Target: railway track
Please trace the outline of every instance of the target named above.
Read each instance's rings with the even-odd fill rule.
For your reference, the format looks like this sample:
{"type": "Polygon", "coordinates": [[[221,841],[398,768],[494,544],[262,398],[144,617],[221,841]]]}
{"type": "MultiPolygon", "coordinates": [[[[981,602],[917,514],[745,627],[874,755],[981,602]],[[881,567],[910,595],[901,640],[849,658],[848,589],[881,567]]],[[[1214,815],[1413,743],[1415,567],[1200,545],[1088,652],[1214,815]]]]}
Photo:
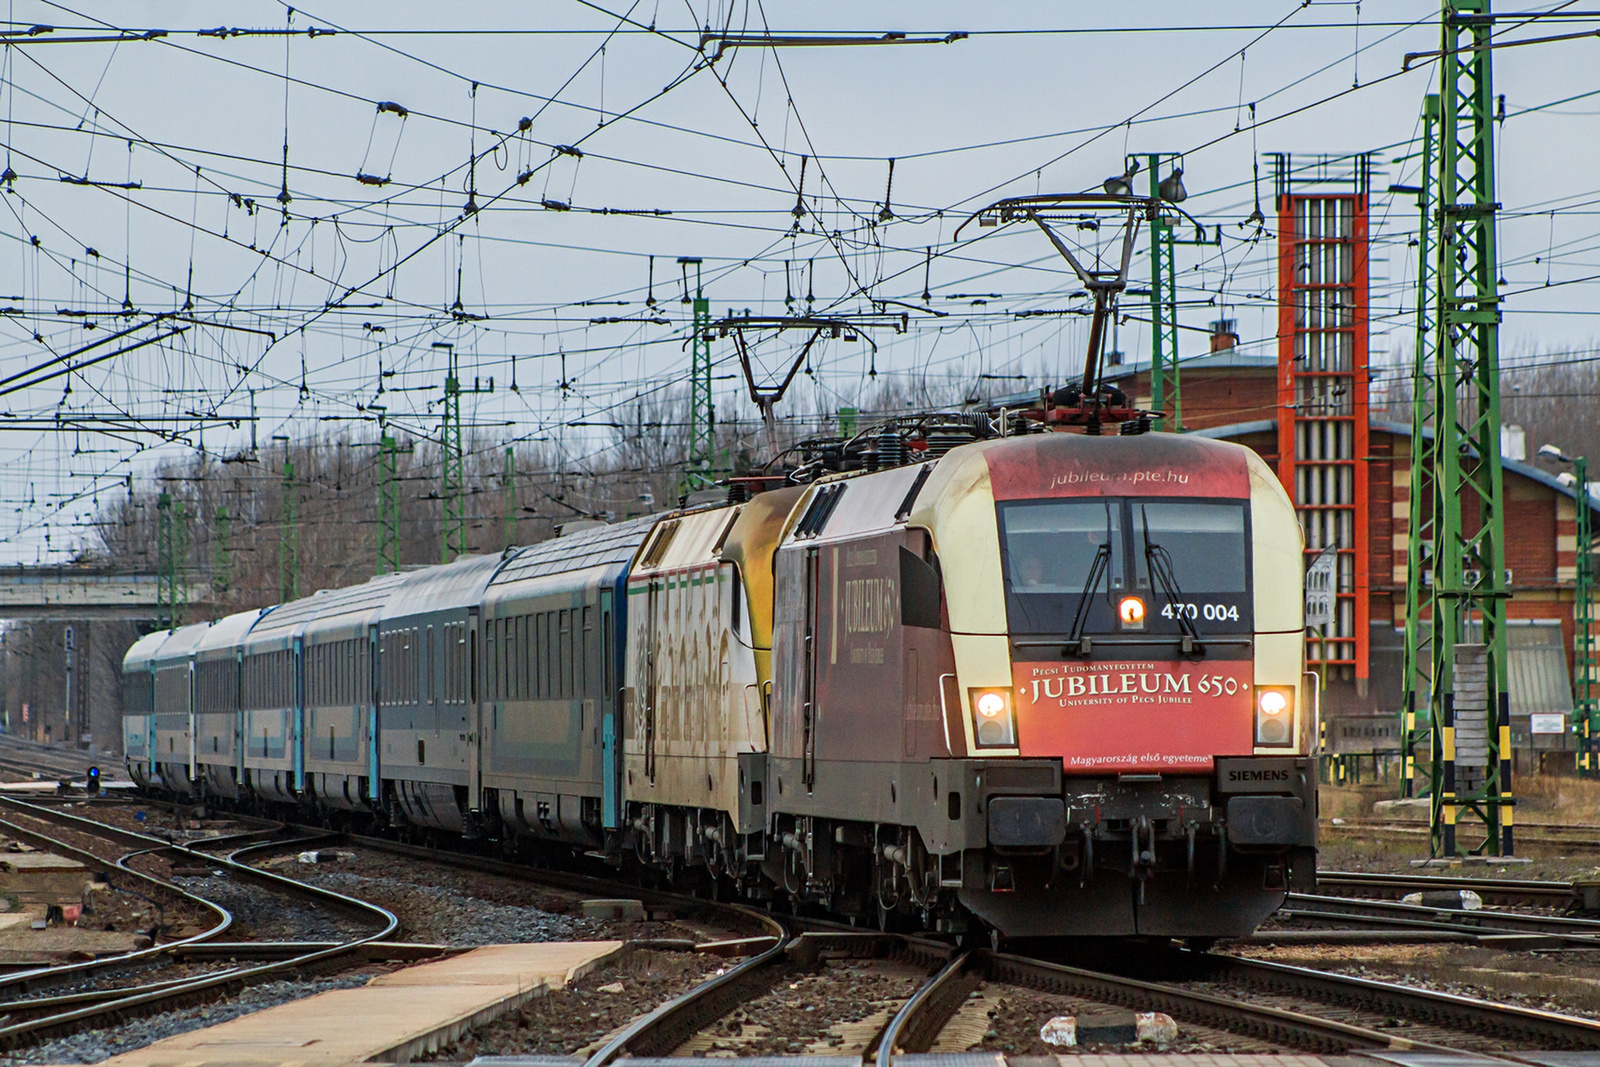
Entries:
{"type": "Polygon", "coordinates": [[[100,759],[80,750],[63,748],[0,734],[0,774],[14,775],[25,780],[32,779],[81,781],[90,766],[99,766],[107,782],[113,778],[118,767],[116,760],[102,767],[100,759]]]}
{"type": "MultiPolygon", "coordinates": [[[[608,1067],[620,1058],[665,1057],[735,1008],[757,998],[777,967],[808,954],[834,952],[858,956],[889,953],[930,970],[926,981],[908,997],[862,1054],[885,1065],[898,1053],[927,1052],[965,999],[982,986],[1018,988],[1069,996],[1104,1006],[1166,1012],[1181,1023],[1289,1049],[1334,1053],[1376,1048],[1487,1053],[1512,1043],[1540,1049],[1600,1049],[1600,1022],[1338,974],[1212,954],[1178,953],[1156,967],[1181,971],[1179,978],[1154,980],[989,950],[962,952],[944,942],[910,936],[845,930],[832,923],[788,917],[732,906],[765,931],[765,941],[737,966],[644,1015],[589,1053],[584,1067],[608,1067]]],[[[500,861],[365,838],[345,837],[343,842],[501,873],[519,873],[560,886],[586,890],[615,885],[559,872],[534,871],[500,861]]],[[[683,896],[646,890],[644,897],[683,903],[683,896]]]]}
{"type": "MultiPolygon", "coordinates": [[[[931,962],[931,974],[904,1002],[860,1055],[885,1066],[902,1056],[929,1052],[967,998],[979,991],[1032,990],[1102,1007],[1165,1012],[1185,1029],[1196,1028],[1232,1035],[1271,1049],[1337,1054],[1381,1050],[1445,1054],[1469,1052],[1499,1061],[1519,1062],[1506,1048],[1600,1050],[1600,1022],[1318,971],[1207,954],[1172,961],[1185,977],[1156,981],[989,950],[960,951],[930,943],[898,949],[931,962]]],[[[772,982],[767,973],[808,945],[823,950],[849,940],[880,942],[895,935],[791,933],[774,935],[769,946],[743,963],[645,1014],[585,1058],[583,1067],[612,1067],[621,1057],[663,1059],[772,982]]]]}
{"type": "MultiPolygon", "coordinates": [[[[1173,953],[1153,966],[1160,976],[1122,974],[987,949],[963,952],[944,942],[912,936],[842,929],[832,923],[773,915],[743,906],[630,887],[629,893],[650,901],[715,908],[759,931],[743,961],[636,1019],[589,1052],[584,1067],[611,1067],[618,1059],[664,1057],[769,987],[782,966],[825,953],[858,958],[889,955],[927,971],[927,978],[901,1003],[863,1054],[886,1065],[897,1056],[928,1051],[967,998],[983,987],[1034,990],[1106,1006],[1165,1012],[1181,1023],[1287,1049],[1332,1053],[1372,1049],[1490,1053],[1516,1063],[1505,1047],[1600,1050],[1600,1022],[1356,977],[1213,954],[1173,953]]],[[[617,888],[614,882],[378,839],[293,828],[298,835],[290,840],[208,843],[231,850],[226,858],[93,823],[117,836],[133,852],[162,850],[251,869],[243,861],[271,849],[336,842],[502,875],[509,874],[583,892],[617,888]]],[[[58,998],[48,1014],[19,1024],[33,1034],[143,1003],[169,1002],[195,991],[353,951],[354,941],[251,968],[237,967],[200,979],[148,983],[133,995],[97,994],[78,1004],[58,998]]],[[[1382,901],[1324,897],[1292,898],[1302,909],[1308,900],[1369,920],[1386,918],[1405,923],[1499,922],[1522,931],[1539,922],[1554,936],[1593,942],[1599,922],[1483,911],[1438,917],[1438,911],[1382,901]]],[[[1478,887],[1479,879],[1368,877],[1329,871],[1328,882],[1338,888],[1396,893],[1422,882],[1431,887],[1478,887]]],[[[174,949],[198,958],[221,947],[197,940],[174,949]]],[[[90,821],[66,812],[50,812],[58,822],[81,830],[90,821]]],[[[1559,883],[1531,883],[1536,897],[1552,900],[1559,883]]],[[[49,808],[4,800],[5,808],[37,813],[49,808]]],[[[10,1022],[0,1029],[0,1042],[14,1042],[10,1022]]],[[[270,829],[263,827],[237,836],[258,838],[270,829]]]]}
{"type": "Polygon", "coordinates": [[[1600,947],[1600,920],[1567,916],[1486,909],[1475,910],[1407,904],[1392,901],[1290,893],[1277,915],[1280,920],[1311,920],[1349,925],[1428,930],[1452,930],[1499,937],[1536,937],[1558,940],[1575,946],[1600,947]]]}
{"type": "Polygon", "coordinates": [[[1576,890],[1571,882],[1526,880],[1522,879],[1464,877],[1444,875],[1403,875],[1363,872],[1319,871],[1317,877],[1318,894],[1330,896],[1353,896],[1395,900],[1412,893],[1439,890],[1470,890],[1478,894],[1485,904],[1546,907],[1564,909],[1576,900],[1576,890]]]}
{"type": "Polygon", "coordinates": [[[52,1036],[223,995],[238,988],[295,972],[339,966],[390,936],[399,927],[395,915],[373,904],[252,867],[245,860],[261,849],[283,847],[291,843],[223,841],[224,845],[243,845],[220,857],[45,806],[0,796],[0,831],[40,848],[71,857],[121,879],[130,878],[159,893],[184,900],[213,914],[217,920],[209,929],[180,941],[85,963],[46,968],[0,977],[0,1048],[15,1049],[52,1036]],[[168,852],[225,871],[229,878],[347,915],[352,924],[370,929],[354,930],[332,942],[269,941],[240,946],[220,942],[221,935],[237,923],[230,909],[166,880],[135,870],[129,862],[137,856],[168,852]],[[62,838],[62,833],[112,842],[125,851],[112,861],[62,838]],[[181,960],[187,971],[180,977],[141,982],[139,977],[181,960]],[[27,994],[72,985],[72,991],[45,997],[27,994]],[[253,955],[262,962],[239,964],[237,959],[253,955]]]}
{"type": "MultiPolygon", "coordinates": [[[[767,942],[740,964],[636,1020],[589,1055],[584,1067],[607,1067],[617,1059],[665,1056],[759,991],[774,969],[797,956],[833,951],[857,956],[890,953],[930,970],[928,978],[902,1005],[862,1055],[887,1064],[897,1053],[927,1052],[966,997],[985,984],[1069,995],[1105,1006],[1165,1012],[1182,1023],[1291,1049],[1336,1053],[1368,1048],[1490,1053],[1510,1042],[1542,1049],[1600,1050],[1600,1023],[1587,1019],[1321,971],[1213,954],[1180,953],[1167,962],[1186,976],[1162,982],[990,950],[962,952],[939,940],[850,930],[830,922],[775,915],[735,905],[709,905],[733,909],[764,931],[767,942]]],[[[1405,909],[1390,914],[1410,928],[1427,923],[1459,931],[1457,920],[1480,920],[1479,930],[1546,934],[1577,944],[1600,943],[1600,921],[1488,911],[1447,913],[1390,902],[1293,896],[1291,901],[1363,906],[1362,922],[1378,915],[1378,909],[1405,909]]],[[[1543,907],[1572,894],[1569,884],[1422,876],[1412,878],[1329,871],[1329,882],[1352,891],[1365,887],[1393,894],[1427,888],[1493,888],[1507,901],[1538,901],[1543,907]]],[[[615,891],[615,883],[566,872],[536,870],[500,860],[344,834],[339,842],[501,874],[513,874],[580,891],[615,891]]],[[[628,891],[649,901],[707,904],[698,898],[632,887],[628,891]]]]}
{"type": "MultiPolygon", "coordinates": [[[[1585,824],[1537,823],[1519,821],[1515,827],[1518,846],[1535,845],[1563,848],[1579,853],[1600,852],[1600,826],[1585,824]]],[[[1426,842],[1430,834],[1429,823],[1359,819],[1342,819],[1337,823],[1325,819],[1319,827],[1323,834],[1357,832],[1364,836],[1395,841],[1426,842]]]]}

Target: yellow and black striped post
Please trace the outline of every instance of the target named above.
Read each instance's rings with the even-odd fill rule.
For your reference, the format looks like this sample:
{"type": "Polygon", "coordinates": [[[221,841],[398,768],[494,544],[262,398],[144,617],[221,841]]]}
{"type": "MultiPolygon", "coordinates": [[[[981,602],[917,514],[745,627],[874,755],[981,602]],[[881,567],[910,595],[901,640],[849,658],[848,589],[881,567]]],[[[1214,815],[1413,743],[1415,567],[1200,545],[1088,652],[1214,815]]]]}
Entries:
{"type": "Polygon", "coordinates": [[[1454,857],[1456,853],[1456,832],[1457,808],[1455,803],[1456,789],[1456,765],[1454,699],[1453,694],[1446,692],[1444,696],[1441,735],[1443,751],[1442,787],[1440,791],[1441,823],[1441,852],[1448,857],[1454,857]]]}
{"type": "Polygon", "coordinates": [[[1497,719],[1500,786],[1499,791],[1500,807],[1501,855],[1510,856],[1514,854],[1513,843],[1513,821],[1514,802],[1513,783],[1513,767],[1508,693],[1502,691],[1498,696],[1497,719]]]}

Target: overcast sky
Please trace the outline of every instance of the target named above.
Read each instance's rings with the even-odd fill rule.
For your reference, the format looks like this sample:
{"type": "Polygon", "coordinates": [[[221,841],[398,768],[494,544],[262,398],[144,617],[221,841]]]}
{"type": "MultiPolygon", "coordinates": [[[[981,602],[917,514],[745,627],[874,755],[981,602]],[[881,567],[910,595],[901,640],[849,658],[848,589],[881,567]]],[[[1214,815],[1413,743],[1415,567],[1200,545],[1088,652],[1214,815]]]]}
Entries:
{"type": "MultiPolygon", "coordinates": [[[[1002,196],[1093,189],[1131,153],[1182,152],[1189,211],[1223,234],[1220,246],[1179,248],[1184,354],[1204,352],[1209,321],[1233,317],[1249,351],[1275,351],[1272,158],[1375,152],[1374,346],[1397,359],[1409,354],[1415,200],[1386,188],[1415,182],[1418,112],[1437,75],[1430,61],[1401,74],[1405,54],[1439,48],[1438,9],[1422,2],[1169,4],[731,3],[341,3],[51,3],[11,0],[7,15],[20,38],[4,54],[5,209],[0,211],[0,378],[130,329],[81,358],[151,342],[83,371],[0,396],[0,410],[17,419],[125,419],[113,434],[0,424],[0,562],[69,559],[96,505],[165,458],[248,447],[253,403],[259,444],[279,434],[371,432],[376,403],[406,431],[434,435],[447,344],[469,380],[495,378],[495,392],[471,398],[472,419],[506,438],[544,441],[572,458],[605,448],[605,423],[638,399],[682,388],[688,364],[679,257],[699,257],[714,314],[908,312],[907,331],[878,330],[875,358],[865,343],[822,345],[787,409],[794,414],[863,403],[879,383],[929,376],[979,389],[1060,381],[1081,366],[1086,319],[1018,312],[1082,308],[1074,278],[1037,229],[955,230],[967,216],[1002,196]],[[872,36],[894,30],[931,43],[768,49],[700,45],[705,26],[716,32],[872,36]],[[1255,163],[1266,229],[1245,224],[1256,199],[1255,163]],[[114,30],[161,35],[116,42],[114,30]]],[[[1593,346],[1600,231],[1600,38],[1496,50],[1495,79],[1507,116],[1497,139],[1506,360],[1593,346]]],[[[1149,358],[1143,297],[1129,297],[1117,344],[1133,358],[1149,358]]],[[[1531,26],[1504,21],[1503,41],[1595,28],[1594,20],[1546,18],[1531,26]]],[[[722,408],[738,406],[732,347],[717,344],[722,408]]],[[[776,373],[792,348],[784,341],[763,348],[764,371],[776,373]]]]}

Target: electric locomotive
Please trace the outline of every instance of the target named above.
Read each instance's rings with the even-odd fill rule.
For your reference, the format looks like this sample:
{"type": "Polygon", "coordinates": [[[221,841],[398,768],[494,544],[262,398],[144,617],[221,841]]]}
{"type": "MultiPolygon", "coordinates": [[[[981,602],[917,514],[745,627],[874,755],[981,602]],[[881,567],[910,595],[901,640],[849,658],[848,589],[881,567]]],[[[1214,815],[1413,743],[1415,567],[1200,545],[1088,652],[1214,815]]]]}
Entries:
{"type": "Polygon", "coordinates": [[[1254,453],[1233,444],[1168,434],[1115,437],[1046,433],[966,444],[931,462],[814,484],[778,552],[770,777],[774,839],[784,842],[777,881],[807,888],[845,911],[906,909],[954,922],[968,912],[1005,937],[1083,934],[1206,937],[1248,933],[1280,905],[1291,881],[1314,878],[1315,808],[1312,689],[1302,685],[1302,541],[1294,510],[1274,475],[1254,453]]]}

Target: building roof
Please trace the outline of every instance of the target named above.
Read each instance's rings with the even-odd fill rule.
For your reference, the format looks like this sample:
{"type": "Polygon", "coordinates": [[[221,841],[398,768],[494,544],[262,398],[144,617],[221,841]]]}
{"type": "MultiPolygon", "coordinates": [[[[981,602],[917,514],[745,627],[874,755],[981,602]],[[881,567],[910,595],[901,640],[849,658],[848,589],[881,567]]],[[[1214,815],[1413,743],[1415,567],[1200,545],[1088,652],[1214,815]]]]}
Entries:
{"type": "MultiPolygon", "coordinates": [[[[1505,470],[1541,484],[1556,492],[1576,500],[1578,495],[1575,487],[1567,485],[1559,477],[1531,464],[1502,458],[1502,466],[1505,470]]],[[[1259,433],[1276,431],[1276,420],[1266,419],[1231,424],[1194,431],[1190,435],[1227,440],[1259,433]]],[[[1411,437],[1411,427],[1406,424],[1374,419],[1369,424],[1371,429],[1403,437],[1411,437]]],[[[1588,496],[1591,512],[1600,513],[1600,499],[1591,491],[1588,496]]],[[[1425,429],[1425,435],[1431,437],[1433,431],[1425,429]]]]}
{"type": "MultiPolygon", "coordinates": [[[[1238,369],[1276,370],[1278,359],[1276,353],[1261,353],[1249,352],[1237,347],[1181,358],[1179,363],[1180,373],[1201,370],[1238,369]]],[[[1149,358],[1128,363],[1103,367],[1102,378],[1106,381],[1118,380],[1149,372],[1151,364],[1149,358]]]]}

